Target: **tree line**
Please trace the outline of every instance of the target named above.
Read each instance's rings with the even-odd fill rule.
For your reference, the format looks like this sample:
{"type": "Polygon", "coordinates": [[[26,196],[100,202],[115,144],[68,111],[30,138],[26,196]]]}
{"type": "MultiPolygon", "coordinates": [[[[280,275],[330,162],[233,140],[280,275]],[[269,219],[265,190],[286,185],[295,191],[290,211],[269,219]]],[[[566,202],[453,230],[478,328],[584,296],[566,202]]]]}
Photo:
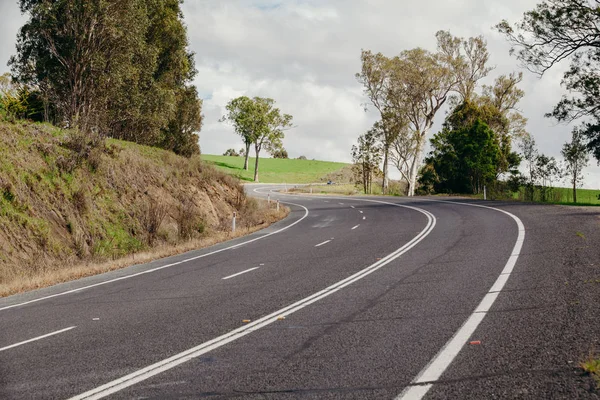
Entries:
{"type": "Polygon", "coordinates": [[[188,39],[179,0],[19,0],[20,10],[30,18],[18,32],[17,53],[10,60],[13,85],[18,89],[10,96],[4,95],[2,100],[30,118],[51,122],[64,127],[75,128],[88,135],[117,138],[167,149],[186,156],[200,153],[197,134],[202,126],[202,104],[195,86],[191,84],[196,72],[192,53],[188,49],[188,39]],[[34,103],[37,109],[27,111],[34,103]]]}
{"type": "Polygon", "coordinates": [[[420,48],[406,50],[392,57],[366,50],[361,52],[361,71],[355,75],[379,118],[372,128],[360,137],[351,151],[357,174],[365,192],[369,192],[374,177],[380,177],[383,193],[388,189],[389,163],[395,166],[406,183],[408,195],[414,195],[418,188],[425,192],[444,192],[479,193],[484,186],[502,183],[511,187],[524,185],[531,194],[536,187],[544,189],[554,179],[567,178],[573,189],[576,202],[576,189],[583,182],[582,169],[588,164],[590,151],[600,162],[600,76],[597,71],[600,54],[597,44],[600,39],[600,18],[595,0],[546,0],[524,15],[523,20],[514,26],[503,20],[495,29],[505,34],[514,46],[512,51],[528,70],[541,75],[565,59],[572,62],[561,83],[570,91],[546,116],[567,123],[579,120],[583,123],[573,129],[571,138],[562,147],[563,162],[537,152],[532,135],[526,131],[526,120],[517,108],[525,93],[519,87],[523,73],[498,76],[492,86],[478,84],[494,70],[488,64],[489,55],[484,37],[458,38],[445,31],[437,32],[437,49],[433,52],[420,48]],[[441,130],[430,139],[431,152],[421,161],[426,138],[440,109],[446,105],[449,109],[441,130]],[[513,149],[516,142],[520,153],[513,149]]]}

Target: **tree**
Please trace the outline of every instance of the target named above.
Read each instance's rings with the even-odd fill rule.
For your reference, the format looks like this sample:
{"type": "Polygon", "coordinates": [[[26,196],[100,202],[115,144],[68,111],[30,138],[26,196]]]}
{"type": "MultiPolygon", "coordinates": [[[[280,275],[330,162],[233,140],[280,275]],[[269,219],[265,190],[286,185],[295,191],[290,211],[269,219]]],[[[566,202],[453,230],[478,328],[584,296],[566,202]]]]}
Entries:
{"type": "Polygon", "coordinates": [[[193,155],[200,154],[199,137],[196,133],[200,131],[202,124],[202,101],[198,99],[198,95],[195,87],[192,86],[183,88],[177,92],[176,97],[175,115],[171,117],[165,130],[163,128],[164,138],[159,147],[169,150],[186,157],[190,157],[193,155]]]}
{"type": "Polygon", "coordinates": [[[537,174],[539,181],[541,193],[540,201],[547,201],[552,190],[552,180],[557,177],[560,176],[561,172],[560,168],[555,158],[540,154],[537,158],[536,162],[536,166],[537,174]]]}
{"type": "Polygon", "coordinates": [[[492,130],[481,119],[476,119],[472,124],[453,129],[447,124],[441,132],[435,135],[431,142],[432,150],[426,162],[434,168],[437,181],[434,185],[437,192],[480,193],[485,185],[495,181],[497,165],[500,155],[500,150],[492,130]]]}
{"type": "Polygon", "coordinates": [[[362,67],[361,72],[355,75],[357,79],[364,87],[364,93],[368,96],[370,101],[379,112],[381,120],[376,128],[375,134],[374,138],[381,141],[383,154],[383,169],[382,191],[385,195],[388,187],[388,165],[390,154],[390,149],[393,143],[400,131],[400,127],[404,124],[404,120],[399,112],[392,107],[392,103],[391,60],[380,53],[374,54],[370,51],[363,50],[361,54],[361,61],[362,67]]]}
{"type": "Polygon", "coordinates": [[[588,153],[588,149],[583,141],[583,134],[581,130],[575,128],[572,133],[572,137],[571,141],[564,144],[561,152],[566,162],[565,170],[573,189],[573,200],[575,204],[577,201],[577,187],[580,186],[583,181],[583,176],[582,172],[589,162],[588,153]]]}
{"type": "Polygon", "coordinates": [[[536,166],[538,155],[538,151],[536,146],[535,139],[530,135],[526,135],[528,136],[523,137],[520,143],[520,147],[522,156],[527,163],[527,167],[528,176],[526,182],[526,195],[529,200],[532,201],[534,200],[535,183],[537,179],[537,170],[536,166]]]}
{"type": "Polygon", "coordinates": [[[289,157],[287,152],[288,151],[283,148],[273,151],[271,154],[273,158],[286,159],[290,158],[289,157]]]}
{"type": "Polygon", "coordinates": [[[373,128],[358,138],[358,145],[353,145],[352,150],[352,156],[357,183],[362,185],[364,193],[368,194],[372,193],[372,180],[378,169],[381,162],[383,149],[379,143],[378,134],[373,128]]]}
{"type": "Polygon", "coordinates": [[[244,170],[248,170],[249,151],[254,139],[254,133],[258,128],[259,118],[257,114],[256,103],[255,99],[251,99],[245,96],[242,96],[230,101],[226,106],[227,114],[220,119],[221,122],[228,122],[232,124],[237,134],[241,136],[244,142],[245,148],[243,152],[245,158],[244,165],[244,170]]]}
{"type": "Polygon", "coordinates": [[[99,134],[156,146],[164,146],[184,155],[199,153],[196,132],[190,132],[189,128],[199,129],[201,125],[201,107],[195,86],[189,84],[196,73],[192,54],[187,51],[187,36],[179,0],[20,0],[21,11],[30,17],[18,34],[17,53],[10,61],[13,75],[17,81],[36,91],[44,103],[45,117],[52,108],[57,123],[77,128],[88,134],[99,134]]]}
{"type": "Polygon", "coordinates": [[[562,84],[573,96],[564,96],[551,112],[546,114],[562,122],[571,122],[581,118],[585,120],[581,133],[588,138],[587,147],[600,162],[600,74],[598,74],[598,63],[600,59],[600,14],[598,10],[598,2],[594,0],[545,0],[538,4],[535,9],[525,13],[522,20],[513,27],[508,21],[502,21],[496,28],[506,36],[513,46],[510,54],[515,54],[525,67],[535,73],[541,75],[566,59],[570,61],[570,68],[564,73],[562,84]]]}
{"type": "Polygon", "coordinates": [[[256,119],[256,129],[252,133],[252,140],[254,144],[256,157],[255,160],[254,181],[259,183],[259,158],[260,152],[264,146],[271,149],[278,148],[282,148],[282,141],[284,137],[284,131],[291,128],[293,116],[286,114],[282,114],[278,108],[274,107],[275,101],[269,98],[265,98],[255,97],[254,100],[256,113],[254,115],[256,119]]]}
{"type": "MultiPolygon", "coordinates": [[[[466,40],[454,37],[449,32],[441,31],[436,34],[439,49],[434,53],[420,48],[404,51],[398,56],[387,60],[378,55],[378,63],[385,72],[375,76],[382,77],[383,83],[374,85],[375,91],[365,85],[368,93],[378,93],[377,98],[385,98],[382,117],[392,115],[395,119],[402,115],[402,120],[408,127],[410,131],[401,128],[403,124],[397,122],[398,132],[410,132],[409,137],[415,140],[414,153],[411,158],[409,172],[409,195],[414,195],[416,183],[426,136],[433,125],[435,116],[454,92],[466,97],[470,96],[478,80],[487,75],[490,69],[485,66],[488,58],[485,41],[481,38],[473,38],[466,40]]],[[[375,96],[370,96],[372,103],[375,96]]]]}
{"type": "Polygon", "coordinates": [[[227,150],[223,153],[223,156],[232,156],[237,157],[240,155],[234,150],[236,149],[231,148],[227,150]]]}

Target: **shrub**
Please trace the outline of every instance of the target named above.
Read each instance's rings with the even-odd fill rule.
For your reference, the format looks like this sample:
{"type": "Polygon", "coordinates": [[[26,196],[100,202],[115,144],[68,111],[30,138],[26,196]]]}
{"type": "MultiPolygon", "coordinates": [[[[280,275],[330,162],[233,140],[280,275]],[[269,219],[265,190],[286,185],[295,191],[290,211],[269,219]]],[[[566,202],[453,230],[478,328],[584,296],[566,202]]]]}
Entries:
{"type": "Polygon", "coordinates": [[[160,227],[168,211],[168,207],[165,203],[151,197],[143,204],[142,209],[141,222],[146,234],[148,245],[153,245],[156,239],[160,227]]]}

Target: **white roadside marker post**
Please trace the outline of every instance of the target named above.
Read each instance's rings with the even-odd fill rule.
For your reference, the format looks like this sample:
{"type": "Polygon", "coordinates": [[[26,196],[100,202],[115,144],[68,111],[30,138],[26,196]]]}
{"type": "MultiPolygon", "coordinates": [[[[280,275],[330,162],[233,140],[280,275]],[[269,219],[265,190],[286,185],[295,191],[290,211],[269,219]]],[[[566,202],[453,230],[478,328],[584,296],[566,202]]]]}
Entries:
{"type": "Polygon", "coordinates": [[[487,200],[487,194],[486,187],[484,184],[484,200],[487,200]]]}
{"type": "Polygon", "coordinates": [[[280,200],[277,200],[277,210],[278,212],[280,208],[279,201],[280,200]]]}
{"type": "Polygon", "coordinates": [[[271,203],[270,194],[268,194],[268,204],[270,204],[271,203]]]}
{"type": "Polygon", "coordinates": [[[233,213],[232,224],[232,233],[235,233],[236,227],[236,220],[237,212],[235,212],[233,213]]]}

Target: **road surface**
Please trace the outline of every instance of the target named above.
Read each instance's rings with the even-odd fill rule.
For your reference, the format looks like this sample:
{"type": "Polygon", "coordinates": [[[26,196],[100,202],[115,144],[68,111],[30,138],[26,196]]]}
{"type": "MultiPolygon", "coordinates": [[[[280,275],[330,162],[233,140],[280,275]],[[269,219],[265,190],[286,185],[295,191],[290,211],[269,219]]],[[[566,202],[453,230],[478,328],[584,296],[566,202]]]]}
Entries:
{"type": "Polygon", "coordinates": [[[284,201],[292,211],[288,218],[260,232],[213,247],[0,300],[0,399],[136,398],[361,399],[459,399],[512,398],[551,399],[600,398],[592,378],[583,374],[577,364],[600,345],[600,216],[598,209],[425,198],[344,198],[276,193],[271,186],[251,186],[253,195],[284,201]]]}

